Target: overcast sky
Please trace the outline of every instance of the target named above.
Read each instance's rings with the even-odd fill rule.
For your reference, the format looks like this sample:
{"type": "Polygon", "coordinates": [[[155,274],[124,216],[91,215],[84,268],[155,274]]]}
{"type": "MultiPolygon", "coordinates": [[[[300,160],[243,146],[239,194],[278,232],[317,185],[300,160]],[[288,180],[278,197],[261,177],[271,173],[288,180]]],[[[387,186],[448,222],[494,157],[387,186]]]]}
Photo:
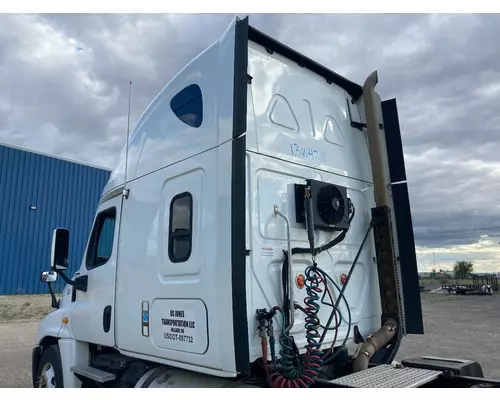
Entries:
{"type": "MultiPolygon", "coordinates": [[[[249,21],[252,25],[361,85],[367,75],[375,69],[379,72],[378,91],[383,98],[397,97],[398,102],[420,269],[431,270],[435,252],[436,268],[451,268],[454,261],[462,259],[474,262],[476,270],[500,272],[500,59],[497,42],[500,31],[500,15],[252,15],[249,21]]],[[[0,15],[0,141],[107,167],[113,167],[126,136],[128,80],[133,80],[132,125],[162,87],[185,63],[218,38],[234,16],[230,15],[12,15],[0,15]]]]}

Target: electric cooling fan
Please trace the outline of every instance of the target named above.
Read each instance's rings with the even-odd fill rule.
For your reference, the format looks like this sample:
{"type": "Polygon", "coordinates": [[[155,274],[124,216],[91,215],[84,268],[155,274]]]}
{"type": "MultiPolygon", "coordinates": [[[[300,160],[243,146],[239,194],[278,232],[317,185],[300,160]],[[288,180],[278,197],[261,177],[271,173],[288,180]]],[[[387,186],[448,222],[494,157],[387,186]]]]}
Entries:
{"type": "Polygon", "coordinates": [[[316,206],[322,220],[329,225],[336,225],[342,221],[345,215],[346,202],[339,189],[336,186],[330,185],[322,188],[317,192],[316,199],[316,206]]]}
{"type": "Polygon", "coordinates": [[[349,201],[346,188],[328,183],[315,180],[307,180],[306,185],[300,184],[295,184],[295,197],[296,219],[296,223],[305,223],[304,196],[304,191],[308,185],[311,189],[311,195],[313,206],[313,214],[314,228],[327,231],[339,231],[349,228],[349,201]]]}

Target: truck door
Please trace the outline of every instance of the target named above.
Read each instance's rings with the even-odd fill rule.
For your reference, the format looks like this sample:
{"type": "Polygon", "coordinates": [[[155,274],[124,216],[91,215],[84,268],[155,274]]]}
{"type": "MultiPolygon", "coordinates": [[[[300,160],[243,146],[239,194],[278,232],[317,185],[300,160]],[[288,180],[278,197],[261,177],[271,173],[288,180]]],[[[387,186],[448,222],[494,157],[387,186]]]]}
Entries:
{"type": "Polygon", "coordinates": [[[80,276],[88,275],[87,292],[77,291],[76,298],[70,322],[73,335],[75,339],[105,346],[115,346],[114,315],[115,281],[116,276],[119,223],[122,203],[121,190],[116,196],[104,202],[99,204],[87,247],[79,272],[80,276]]]}

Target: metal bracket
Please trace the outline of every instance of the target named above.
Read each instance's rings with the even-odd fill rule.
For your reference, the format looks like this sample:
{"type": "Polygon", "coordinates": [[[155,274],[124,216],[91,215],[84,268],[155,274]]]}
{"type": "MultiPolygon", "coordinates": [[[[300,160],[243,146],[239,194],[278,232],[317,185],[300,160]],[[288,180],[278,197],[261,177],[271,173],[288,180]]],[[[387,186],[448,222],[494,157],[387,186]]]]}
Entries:
{"type": "MultiPolygon", "coordinates": [[[[351,127],[355,128],[361,131],[365,128],[367,127],[366,123],[362,123],[354,121],[351,121],[351,127]]],[[[384,128],[383,124],[379,124],[379,129],[384,129],[384,128]]]]}
{"type": "MultiPolygon", "coordinates": [[[[362,122],[353,121],[351,110],[351,108],[348,100],[346,100],[346,102],[349,118],[351,127],[355,128],[361,131],[363,131],[364,128],[367,128],[367,124],[362,122]]],[[[379,123],[379,127],[380,129],[384,129],[384,125],[379,123]]]]}
{"type": "Polygon", "coordinates": [[[355,325],[354,328],[354,343],[356,344],[360,344],[364,343],[364,339],[361,334],[357,325],[355,325]]]}

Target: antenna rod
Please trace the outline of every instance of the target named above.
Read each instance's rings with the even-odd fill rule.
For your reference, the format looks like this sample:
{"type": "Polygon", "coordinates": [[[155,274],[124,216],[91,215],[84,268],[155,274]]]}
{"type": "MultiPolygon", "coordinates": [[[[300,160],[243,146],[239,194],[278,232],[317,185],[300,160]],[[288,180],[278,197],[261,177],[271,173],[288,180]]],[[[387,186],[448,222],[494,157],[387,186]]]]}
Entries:
{"type": "Polygon", "coordinates": [[[128,158],[129,148],[129,141],[130,121],[131,99],[131,91],[132,81],[129,81],[129,85],[128,106],[128,113],[127,130],[126,147],[125,162],[124,181],[124,185],[122,190],[122,194],[126,200],[127,198],[128,200],[129,191],[130,190],[126,188],[127,182],[128,158]]]}
{"type": "Polygon", "coordinates": [[[132,81],[129,81],[129,85],[128,106],[128,111],[127,132],[126,146],[125,163],[125,167],[124,180],[125,180],[124,184],[124,188],[126,187],[127,179],[128,163],[129,143],[130,120],[131,102],[131,93],[132,81]]]}

